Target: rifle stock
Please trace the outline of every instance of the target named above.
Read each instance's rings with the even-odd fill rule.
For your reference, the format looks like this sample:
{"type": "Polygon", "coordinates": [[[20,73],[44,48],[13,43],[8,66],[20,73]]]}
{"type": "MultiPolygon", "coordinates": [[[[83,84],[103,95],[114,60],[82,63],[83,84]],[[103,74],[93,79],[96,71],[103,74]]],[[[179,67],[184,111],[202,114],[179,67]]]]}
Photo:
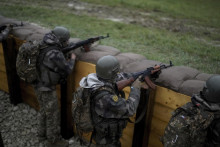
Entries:
{"type": "Polygon", "coordinates": [[[133,77],[128,78],[130,79],[125,79],[117,82],[116,84],[119,91],[120,91],[126,87],[132,84],[135,80],[133,77]]]}

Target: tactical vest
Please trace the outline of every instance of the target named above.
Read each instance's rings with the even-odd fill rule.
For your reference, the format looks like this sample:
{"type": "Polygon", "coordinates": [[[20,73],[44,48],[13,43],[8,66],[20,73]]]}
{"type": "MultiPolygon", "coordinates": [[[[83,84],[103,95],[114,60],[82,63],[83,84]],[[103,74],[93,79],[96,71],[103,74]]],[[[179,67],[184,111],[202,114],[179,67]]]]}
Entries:
{"type": "Polygon", "coordinates": [[[121,137],[123,129],[126,127],[127,123],[127,119],[106,118],[103,117],[98,114],[97,113],[95,110],[95,101],[98,101],[102,96],[110,94],[116,94],[116,93],[112,87],[104,86],[93,92],[95,93],[92,99],[92,117],[95,129],[95,131],[99,133],[99,134],[103,134],[103,136],[105,136],[110,137],[113,141],[114,139],[118,139],[121,137]]]}
{"type": "Polygon", "coordinates": [[[59,47],[54,45],[55,46],[50,46],[45,49],[41,52],[39,57],[38,60],[38,66],[37,64],[39,73],[39,79],[43,86],[49,87],[60,83],[65,77],[63,76],[62,78],[62,73],[57,72],[54,70],[55,68],[52,63],[46,60],[47,56],[47,53],[53,50],[55,50],[59,51],[60,49],[59,47]]]}

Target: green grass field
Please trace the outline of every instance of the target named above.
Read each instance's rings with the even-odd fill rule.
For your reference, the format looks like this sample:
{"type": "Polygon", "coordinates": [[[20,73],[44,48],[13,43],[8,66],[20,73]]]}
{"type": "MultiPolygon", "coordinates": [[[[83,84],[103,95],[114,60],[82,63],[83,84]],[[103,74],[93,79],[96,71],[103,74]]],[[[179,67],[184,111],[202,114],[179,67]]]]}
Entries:
{"type": "MultiPolygon", "coordinates": [[[[22,21],[27,21],[36,23],[40,25],[51,29],[58,25],[62,25],[70,29],[72,38],[79,38],[84,39],[109,33],[111,37],[100,42],[105,45],[112,46],[123,52],[132,52],[144,55],[147,59],[159,61],[167,64],[171,59],[175,65],[180,65],[192,67],[206,73],[220,74],[220,43],[218,45],[211,43],[214,41],[220,42],[220,33],[213,33],[210,35],[205,35],[201,32],[197,37],[195,33],[187,32],[173,32],[162,28],[150,27],[143,27],[139,25],[130,24],[126,24],[119,22],[115,22],[108,20],[99,19],[95,17],[73,15],[69,9],[50,9],[50,1],[38,1],[38,4],[34,4],[34,0],[31,5],[25,5],[19,2],[19,0],[8,2],[4,1],[0,3],[0,14],[6,17],[15,18],[22,21]],[[203,37],[203,40],[197,38],[198,36],[203,37]],[[48,7],[42,7],[42,5],[46,6],[48,7]]],[[[216,7],[219,6],[220,2],[216,0],[210,0],[206,1],[202,0],[194,0],[193,2],[186,0],[181,1],[167,0],[157,0],[159,1],[151,0],[146,1],[140,0],[135,1],[129,0],[112,0],[111,2],[106,0],[96,0],[92,1],[88,0],[83,1],[95,2],[99,4],[122,7],[126,7],[128,9],[133,9],[149,11],[158,11],[157,15],[161,15],[174,18],[186,19],[193,23],[187,25],[198,25],[197,32],[200,27],[211,27],[218,30],[220,29],[220,25],[219,9],[216,7]]],[[[60,4],[58,0],[52,5],[59,4],[57,7],[63,8],[68,1],[64,1],[60,4]]],[[[26,2],[31,2],[30,0],[26,2]]]]}
{"type": "Polygon", "coordinates": [[[168,0],[82,0],[90,3],[94,3],[106,5],[121,7],[125,7],[133,9],[138,9],[148,11],[157,11],[169,16],[180,18],[193,19],[199,20],[201,24],[202,23],[207,25],[219,27],[220,21],[220,4],[219,0],[168,0]]]}

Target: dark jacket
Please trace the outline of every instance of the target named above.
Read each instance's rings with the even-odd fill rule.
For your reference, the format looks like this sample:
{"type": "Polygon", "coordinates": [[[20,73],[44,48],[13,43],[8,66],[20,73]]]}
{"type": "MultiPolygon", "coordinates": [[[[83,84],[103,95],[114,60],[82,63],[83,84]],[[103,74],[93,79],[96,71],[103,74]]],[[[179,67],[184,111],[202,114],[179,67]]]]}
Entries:
{"type": "Polygon", "coordinates": [[[74,67],[75,62],[76,61],[71,59],[68,61],[66,60],[63,53],[62,53],[60,44],[59,44],[54,41],[53,40],[53,36],[50,35],[52,34],[46,34],[42,42],[48,46],[42,50],[38,59],[39,80],[39,81],[37,84],[38,89],[41,91],[49,91],[54,90],[56,85],[65,80],[67,76],[71,73],[74,67]]]}

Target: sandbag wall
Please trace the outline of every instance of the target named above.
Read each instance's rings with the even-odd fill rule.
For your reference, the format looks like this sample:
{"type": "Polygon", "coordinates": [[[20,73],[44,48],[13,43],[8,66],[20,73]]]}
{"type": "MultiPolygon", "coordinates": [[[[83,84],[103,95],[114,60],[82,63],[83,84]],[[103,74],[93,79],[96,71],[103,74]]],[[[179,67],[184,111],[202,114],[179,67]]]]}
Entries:
{"type": "MultiPolygon", "coordinates": [[[[156,105],[158,109],[163,108],[169,108],[169,111],[165,111],[165,113],[170,113],[171,111],[187,102],[192,94],[197,93],[201,90],[205,82],[211,75],[211,74],[202,73],[195,69],[189,67],[181,66],[174,66],[174,67],[163,70],[156,82],[159,86],[156,92],[155,101],[154,105],[156,105]],[[164,92],[166,96],[163,97],[164,92]],[[181,98],[177,100],[176,97],[181,98]]],[[[103,56],[108,55],[112,55],[116,57],[120,63],[120,67],[121,71],[126,72],[135,72],[143,70],[156,64],[160,64],[161,62],[146,59],[144,56],[138,54],[132,53],[122,53],[117,49],[113,47],[97,44],[93,45],[91,51],[86,53],[78,49],[74,51],[80,61],[82,61],[90,63],[95,64],[98,59],[103,56]]],[[[37,25],[28,23],[29,22],[23,22],[25,26],[13,28],[11,34],[15,37],[17,41],[40,40],[44,35],[50,31],[49,29],[43,28],[37,25]]],[[[154,138],[150,137],[153,141],[150,142],[149,146],[162,146],[159,140],[159,138],[162,134],[171,114],[169,114],[166,119],[163,119],[162,116],[164,112],[158,112],[153,108],[151,122],[152,124],[151,133],[156,134],[154,138]],[[157,122],[156,120],[164,121],[162,127],[158,127],[160,131],[156,131],[154,132],[157,122]]],[[[4,57],[2,47],[0,47],[0,86],[0,90],[8,92],[7,77],[5,68],[4,57]]],[[[29,93],[22,97],[33,97],[31,98],[22,98],[29,104],[39,110],[39,106],[37,104],[36,98],[31,87],[21,82],[23,93],[29,93]]],[[[10,19],[0,16],[0,24],[16,23],[20,23],[20,21],[10,19]]],[[[80,40],[79,38],[71,38],[70,41],[76,42],[80,40]]],[[[60,98],[60,88],[58,85],[58,94],[60,98]]],[[[69,81],[74,81],[70,76],[69,81]]],[[[74,86],[69,89],[73,90],[74,86]]],[[[149,122],[145,125],[150,125],[149,122]]],[[[19,45],[22,43],[18,43],[18,47],[19,45]]],[[[67,101],[71,103],[71,100],[67,101]]],[[[172,62],[175,64],[175,61],[172,62]]]]}

